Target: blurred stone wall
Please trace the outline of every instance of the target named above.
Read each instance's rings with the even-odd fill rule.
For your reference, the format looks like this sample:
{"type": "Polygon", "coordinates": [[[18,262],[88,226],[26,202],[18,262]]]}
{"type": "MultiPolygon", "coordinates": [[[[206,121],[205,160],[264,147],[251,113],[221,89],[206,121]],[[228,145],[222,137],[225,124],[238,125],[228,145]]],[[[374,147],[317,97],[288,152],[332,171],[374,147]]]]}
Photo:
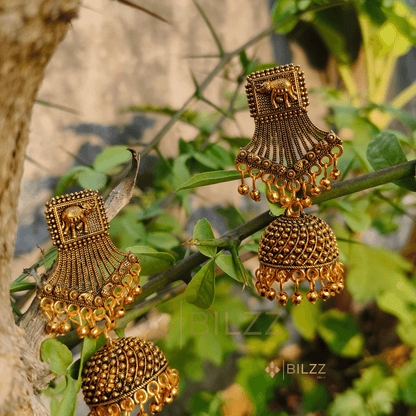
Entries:
{"type": "MultiPolygon", "coordinates": [[[[192,95],[194,88],[190,74],[191,69],[200,83],[217,63],[217,59],[186,59],[190,55],[207,55],[216,53],[216,47],[207,27],[192,0],[163,0],[159,2],[148,0],[137,0],[137,3],[163,16],[170,24],[158,20],[140,11],[111,0],[84,0],[78,20],[73,20],[73,27],[51,60],[37,99],[71,108],[79,114],[74,114],[37,104],[34,108],[30,129],[30,143],[27,151],[19,210],[19,227],[16,251],[15,278],[21,273],[22,268],[31,264],[40,256],[36,244],[49,248],[49,236],[43,214],[44,202],[50,198],[58,178],[77,162],[72,155],[90,164],[106,145],[148,142],[167,119],[142,115],[120,114],[120,110],[133,104],[153,104],[178,108],[192,95]]],[[[237,48],[269,25],[268,6],[265,0],[201,0],[200,4],[215,28],[227,51],[237,48]]],[[[190,138],[196,133],[189,127],[177,124],[164,139],[161,148],[169,157],[175,154],[179,137],[190,138]]],[[[231,88],[219,75],[207,91],[208,98],[220,105],[224,100],[222,93],[224,89],[231,88]]],[[[273,62],[269,40],[265,39],[252,49],[264,62],[273,62]]],[[[247,116],[249,129],[252,121],[247,116]]]]}

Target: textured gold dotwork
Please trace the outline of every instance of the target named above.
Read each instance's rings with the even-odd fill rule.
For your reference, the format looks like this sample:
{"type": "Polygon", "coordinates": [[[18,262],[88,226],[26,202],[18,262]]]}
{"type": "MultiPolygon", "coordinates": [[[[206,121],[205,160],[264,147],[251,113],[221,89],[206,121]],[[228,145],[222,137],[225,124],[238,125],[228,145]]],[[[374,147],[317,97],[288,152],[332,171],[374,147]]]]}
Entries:
{"type": "Polygon", "coordinates": [[[297,305],[301,302],[303,297],[299,290],[299,284],[305,280],[309,282],[310,289],[306,298],[314,304],[319,297],[325,300],[343,290],[343,266],[338,260],[339,254],[335,236],[327,224],[316,217],[304,214],[303,209],[312,206],[311,196],[317,196],[324,190],[330,189],[332,180],[340,179],[341,173],[337,166],[338,159],[343,153],[342,141],[333,131],[327,132],[314,125],[308,117],[306,108],[309,104],[304,75],[298,66],[290,64],[253,73],[247,77],[246,89],[250,115],[254,118],[255,130],[252,138],[248,145],[239,150],[236,160],[237,168],[241,175],[241,183],[237,191],[242,195],[249,195],[255,202],[260,201],[261,196],[255,182],[260,179],[266,186],[268,200],[272,203],[280,204],[286,210],[266,230],[260,241],[259,250],[260,267],[256,272],[257,281],[256,286],[261,296],[265,296],[271,300],[276,298],[279,304],[286,305],[289,296],[283,290],[284,284],[291,280],[295,285],[295,290],[291,297],[293,303],[297,305]],[[252,190],[244,183],[246,173],[250,176],[252,183],[252,190]],[[318,293],[315,289],[315,284],[319,279],[321,287],[318,293]],[[271,286],[276,283],[281,288],[278,292],[271,286]]]}
{"type": "Polygon", "coordinates": [[[124,316],[124,305],[132,302],[134,297],[142,292],[139,283],[140,264],[134,253],[124,253],[115,247],[109,237],[108,229],[109,225],[103,202],[97,191],[87,190],[55,198],[46,204],[47,208],[45,214],[53,242],[58,248],[58,258],[55,270],[39,292],[40,305],[49,319],[46,329],[51,336],[62,335],[69,331],[73,323],[80,338],[87,336],[98,337],[102,332],[106,333],[115,327],[117,318],[124,316]],[[104,327],[96,326],[99,321],[104,321],[104,327]]]}
{"type": "Polygon", "coordinates": [[[272,300],[276,299],[280,305],[285,305],[289,297],[283,289],[286,282],[291,281],[295,284],[295,290],[291,297],[293,304],[298,304],[302,301],[303,297],[299,290],[299,284],[305,280],[309,283],[309,290],[306,297],[311,303],[315,303],[319,296],[326,301],[330,296],[341,292],[344,286],[343,275],[343,266],[339,261],[339,253],[335,237],[330,227],[321,219],[312,215],[302,213],[298,216],[281,215],[268,226],[260,241],[259,248],[259,255],[260,267],[256,271],[256,287],[260,295],[272,300]],[[318,293],[316,285],[319,279],[321,288],[318,293]],[[279,291],[271,287],[276,281],[279,291]]]}
{"type": "Polygon", "coordinates": [[[303,73],[298,66],[290,64],[253,73],[247,77],[246,89],[250,113],[255,122],[255,130],[252,138],[248,145],[240,149],[236,159],[237,168],[242,176],[242,183],[239,188],[239,193],[246,196],[249,192],[249,188],[244,182],[244,175],[248,173],[253,181],[253,190],[249,195],[256,201],[260,201],[260,195],[256,192],[255,185],[256,180],[260,179],[265,183],[271,185],[270,192],[274,192],[272,187],[279,188],[278,180],[286,182],[282,189],[291,192],[291,183],[295,186],[310,185],[314,178],[312,195],[318,195],[322,189],[330,189],[331,180],[339,179],[340,174],[336,164],[343,151],[341,139],[332,131],[327,132],[314,125],[308,117],[306,107],[309,103],[307,90],[303,73]],[[316,185],[316,177],[324,171],[324,178],[316,185]],[[268,181],[264,177],[265,173],[270,175],[268,181]]]}
{"type": "Polygon", "coordinates": [[[138,416],[147,416],[144,407],[145,403],[151,400],[149,407],[151,415],[160,412],[163,406],[171,403],[178,393],[178,385],[179,379],[177,371],[170,368],[164,355],[157,346],[150,342],[131,337],[113,340],[107,345],[94,354],[86,364],[83,373],[82,389],[85,400],[90,409],[89,416],[129,416],[136,406],[140,406],[138,416]]]}

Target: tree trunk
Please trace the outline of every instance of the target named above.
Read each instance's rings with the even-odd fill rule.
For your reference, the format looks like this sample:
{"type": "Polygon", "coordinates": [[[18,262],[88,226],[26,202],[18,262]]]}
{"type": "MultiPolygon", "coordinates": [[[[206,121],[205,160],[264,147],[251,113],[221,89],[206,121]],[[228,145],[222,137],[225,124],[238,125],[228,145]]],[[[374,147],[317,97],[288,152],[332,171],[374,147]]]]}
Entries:
{"type": "Polygon", "coordinates": [[[28,128],[33,104],[47,64],[59,44],[68,30],[70,20],[76,16],[79,6],[79,0],[0,0],[0,141],[1,145],[0,158],[0,372],[0,416],[49,414],[41,406],[37,399],[35,390],[42,386],[42,377],[38,376],[45,371],[45,365],[38,360],[39,351],[35,351],[25,340],[24,331],[15,325],[10,304],[9,292],[11,269],[17,225],[17,209],[23,165],[28,139],[28,128]]]}

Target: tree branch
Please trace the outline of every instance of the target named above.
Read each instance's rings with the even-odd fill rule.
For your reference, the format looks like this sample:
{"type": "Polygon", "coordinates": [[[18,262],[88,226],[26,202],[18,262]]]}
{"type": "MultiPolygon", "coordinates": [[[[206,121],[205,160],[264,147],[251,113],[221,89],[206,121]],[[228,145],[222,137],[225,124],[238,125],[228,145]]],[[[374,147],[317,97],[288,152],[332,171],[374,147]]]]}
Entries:
{"type": "MultiPolygon", "coordinates": [[[[331,190],[323,192],[320,196],[312,198],[312,203],[317,204],[329,200],[341,197],[388,183],[407,178],[415,175],[416,160],[408,162],[350,179],[333,185],[331,190]]],[[[170,269],[158,275],[144,286],[142,293],[135,300],[134,305],[138,305],[145,299],[152,294],[173,283],[180,280],[188,284],[192,278],[191,271],[209,258],[198,252],[188,257],[170,269]]],[[[265,227],[276,218],[270,211],[266,211],[251,220],[231,231],[225,234],[220,238],[220,242],[240,242],[265,227]]]]}

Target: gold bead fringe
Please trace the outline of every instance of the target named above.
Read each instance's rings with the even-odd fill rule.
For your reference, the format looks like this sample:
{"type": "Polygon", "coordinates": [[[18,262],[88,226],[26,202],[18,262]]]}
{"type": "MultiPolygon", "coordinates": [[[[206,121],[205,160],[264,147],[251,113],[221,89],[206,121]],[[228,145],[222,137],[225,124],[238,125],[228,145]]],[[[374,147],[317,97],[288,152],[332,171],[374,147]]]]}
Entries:
{"type": "Polygon", "coordinates": [[[125,315],[124,305],[132,304],[135,296],[140,294],[139,278],[140,268],[139,261],[133,253],[125,253],[116,248],[111,241],[107,230],[109,227],[102,198],[98,196],[98,192],[90,190],[54,198],[47,204],[46,216],[54,245],[58,246],[58,258],[55,269],[50,277],[43,285],[38,295],[41,307],[50,321],[46,324],[46,331],[53,336],[66,334],[71,328],[72,323],[77,329],[77,335],[82,338],[88,335],[96,339],[102,332],[106,333],[116,326],[116,319],[125,315]],[[96,324],[101,321],[105,321],[103,328],[96,324]]]}

